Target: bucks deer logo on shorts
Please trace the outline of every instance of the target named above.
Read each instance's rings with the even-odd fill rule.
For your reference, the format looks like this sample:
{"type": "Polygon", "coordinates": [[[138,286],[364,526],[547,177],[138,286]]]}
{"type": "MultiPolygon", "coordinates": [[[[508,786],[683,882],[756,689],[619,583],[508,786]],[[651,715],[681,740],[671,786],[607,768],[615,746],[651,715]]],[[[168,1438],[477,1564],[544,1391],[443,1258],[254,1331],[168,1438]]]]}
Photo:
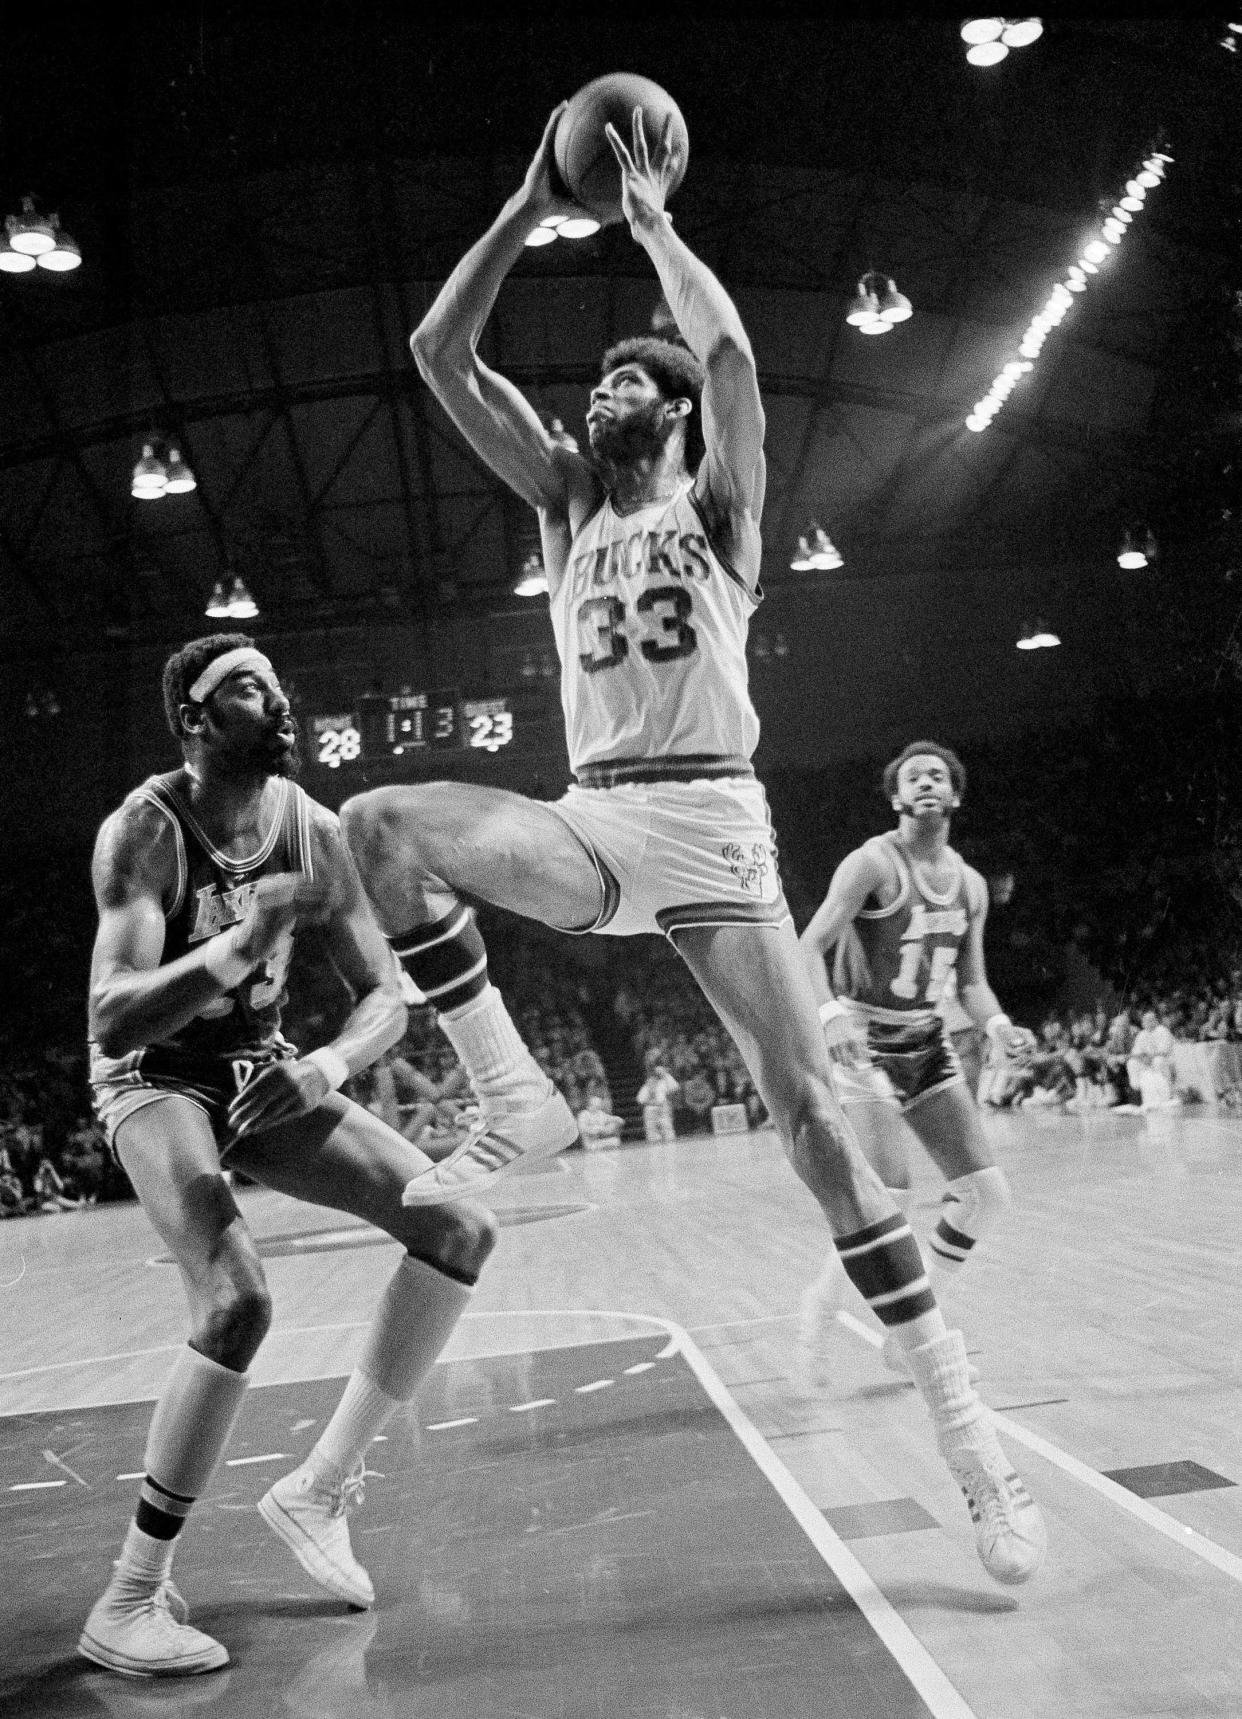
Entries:
{"type": "Polygon", "coordinates": [[[768,892],[767,884],[772,872],[772,862],[770,852],[762,842],[750,843],[749,851],[733,841],[724,845],[721,851],[733,874],[747,893],[762,897],[768,892]]]}

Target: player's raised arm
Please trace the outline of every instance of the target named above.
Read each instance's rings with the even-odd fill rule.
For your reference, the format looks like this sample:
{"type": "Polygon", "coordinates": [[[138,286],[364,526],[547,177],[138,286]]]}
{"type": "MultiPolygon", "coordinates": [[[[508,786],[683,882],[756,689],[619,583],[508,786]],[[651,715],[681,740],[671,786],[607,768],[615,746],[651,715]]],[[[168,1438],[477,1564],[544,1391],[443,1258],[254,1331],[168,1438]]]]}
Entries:
{"type": "Polygon", "coordinates": [[[676,235],[663,205],[673,174],[670,119],[654,148],[649,147],[639,109],[635,111],[631,140],[623,141],[613,126],[605,128],[622,172],[622,206],[633,236],[651,257],[679,332],[706,371],[702,403],[706,483],[712,502],[733,516],[738,530],[745,515],[757,529],[765,494],[764,418],[753,351],[735,304],[709,267],[676,235]]]}
{"type": "Polygon", "coordinates": [[[527,399],[513,383],[488,367],[478,355],[477,344],[504,280],[522,253],[526,237],[548,213],[580,213],[573,204],[557,197],[552,188],[552,140],[564,103],[554,111],[522,185],[506,204],[489,229],[458,263],[412,336],[410,345],[421,374],[471,446],[506,483],[531,505],[557,517],[566,515],[575,490],[587,494],[595,485],[589,465],[578,453],[554,440],[527,399]]]}

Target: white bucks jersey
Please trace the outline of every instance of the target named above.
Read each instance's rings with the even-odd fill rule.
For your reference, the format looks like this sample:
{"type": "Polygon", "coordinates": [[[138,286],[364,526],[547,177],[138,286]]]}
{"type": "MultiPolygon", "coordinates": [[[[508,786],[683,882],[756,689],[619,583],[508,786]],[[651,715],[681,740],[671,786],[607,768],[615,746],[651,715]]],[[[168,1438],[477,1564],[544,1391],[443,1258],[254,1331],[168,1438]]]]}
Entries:
{"type": "Polygon", "coordinates": [[[562,664],[561,687],[571,766],[580,780],[595,786],[616,778],[592,768],[620,762],[668,760],[667,775],[685,775],[692,761],[715,765],[714,775],[726,761],[745,774],[758,739],[759,723],[748,693],[745,648],[749,619],[759,599],[714,550],[688,477],[675,494],[621,516],[607,499],[579,530],[570,548],[565,574],[551,594],[551,615],[562,664]]]}

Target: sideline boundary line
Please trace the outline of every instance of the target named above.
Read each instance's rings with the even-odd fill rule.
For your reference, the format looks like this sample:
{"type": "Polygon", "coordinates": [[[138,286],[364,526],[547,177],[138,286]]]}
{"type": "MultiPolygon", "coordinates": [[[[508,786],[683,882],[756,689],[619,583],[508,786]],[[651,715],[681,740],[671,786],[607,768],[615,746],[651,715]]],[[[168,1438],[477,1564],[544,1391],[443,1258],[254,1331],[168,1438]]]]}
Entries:
{"type": "MultiPolygon", "coordinates": [[[[1215,1568],[1229,1579],[1242,1583],[1242,1559],[1166,1513],[1001,1412],[991,1410],[995,1424],[1000,1431],[1131,1516],[1215,1568]]],[[[884,1339],[847,1311],[837,1311],[837,1320],[877,1350],[884,1339]]]]}

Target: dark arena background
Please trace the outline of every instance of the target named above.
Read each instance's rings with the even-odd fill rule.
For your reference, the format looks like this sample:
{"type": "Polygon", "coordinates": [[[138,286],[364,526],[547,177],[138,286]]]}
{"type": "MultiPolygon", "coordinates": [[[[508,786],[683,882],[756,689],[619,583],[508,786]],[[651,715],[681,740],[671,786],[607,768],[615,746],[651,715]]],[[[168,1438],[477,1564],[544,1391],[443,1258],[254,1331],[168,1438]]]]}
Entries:
{"type": "MultiPolygon", "coordinates": [[[[1237,1268],[1242,1186],[1242,166],[1242,17],[1054,18],[992,65],[970,63],[959,19],[803,9],[247,6],[203,3],[168,8],[35,6],[5,19],[0,107],[0,293],[0,1196],[1,1709],[26,1716],[179,1713],[648,1719],[1193,1718],[1242,1714],[1242,1305],[1237,1268]],[[129,1517],[151,1403],[185,1334],[180,1282],[89,1117],[84,1051],[94,833],[131,786],[179,762],[159,702],[161,664],[186,638],[238,625],[258,638],[297,701],[307,791],[330,807],[374,784],[456,778],[556,798],[569,777],[547,600],[514,589],[540,567],[535,516],[472,454],[419,379],[407,341],[447,274],[520,182],[551,108],[591,77],[640,71],[676,96],[691,139],[674,225],[733,295],[755,348],[768,432],[761,605],[750,629],[749,676],[787,897],[801,930],[844,854],[893,822],[878,783],[885,760],[920,736],[955,747],[970,775],[952,841],[989,884],[988,974],[1011,1015],[1042,1037],[1032,1066],[984,1105],[984,1127],[1016,1202],[953,1312],[1050,1531],[1047,1566],[1018,1599],[989,1585],[913,1391],[880,1366],[875,1326],[846,1313],[828,1381],[802,1377],[797,1306],[827,1239],[730,1044],[661,940],[564,939],[483,908],[492,973],[535,1052],[577,1110],[599,1090],[622,1131],[499,1184],[500,1245],[440,1366],[384,1445],[354,1537],[379,1592],[375,1612],[352,1615],[306,1581],[251,1507],[330,1413],[395,1252],[386,1235],[255,1187],[237,1187],[277,1304],[242,1422],[177,1557],[195,1619],[231,1646],[227,1672],[168,1686],[115,1679],[73,1651],[129,1517]],[[1173,1103],[1144,1108],[1114,1048],[1151,1011],[1173,1034],[1173,1103]],[[682,1080],[672,1140],[648,1141],[636,1095],[653,1048],[682,1080]],[[913,308],[876,339],[848,320],[863,282],[913,308]],[[62,267],[24,266],[22,238],[48,219],[62,267]],[[134,474],[157,465],[177,483],[143,496],[134,474]],[[248,599],[250,619],[207,618],[248,599]]],[[[606,346],[668,324],[651,265],[621,224],[527,250],[505,284],[480,350],[575,438],[606,346]]],[[[348,1001],[306,940],[292,972],[288,1030],[304,1049],[330,1036],[348,1001]]],[[[454,1063],[428,1009],[413,1009],[402,1065],[440,1095],[454,1063]]],[[[934,1225],[941,1180],[914,1151],[915,1229],[934,1225]]],[[[373,1076],[350,1090],[377,1106],[415,1100],[373,1076]]]]}

